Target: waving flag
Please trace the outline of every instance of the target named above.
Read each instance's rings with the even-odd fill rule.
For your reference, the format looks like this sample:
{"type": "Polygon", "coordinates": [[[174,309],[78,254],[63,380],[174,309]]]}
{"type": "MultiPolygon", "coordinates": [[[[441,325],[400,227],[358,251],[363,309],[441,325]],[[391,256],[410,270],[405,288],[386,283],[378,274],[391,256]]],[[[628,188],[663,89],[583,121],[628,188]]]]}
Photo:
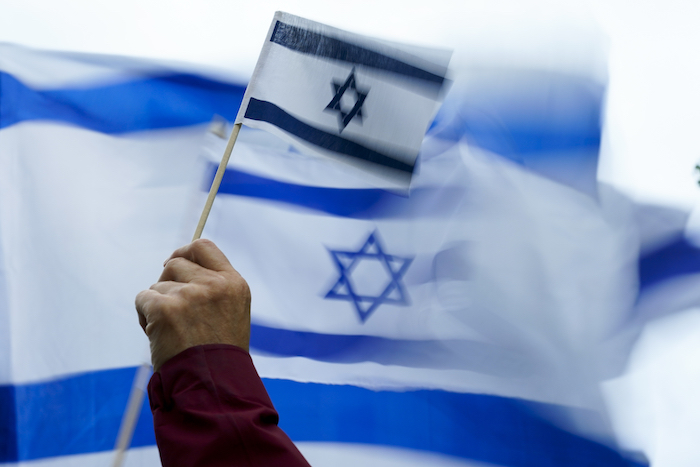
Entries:
{"type": "MultiPolygon", "coordinates": [[[[202,208],[193,202],[205,171],[198,160],[206,129],[215,113],[233,120],[245,88],[241,83],[170,68],[157,63],[114,57],[42,52],[3,44],[0,50],[0,276],[0,463],[38,462],[34,465],[108,465],[137,365],[149,360],[142,334],[133,325],[133,296],[160,275],[158,264],[191,235],[192,224],[186,214],[202,208]]],[[[148,407],[144,405],[132,446],[145,448],[130,453],[133,462],[140,458],[158,461],[148,407]]]]}
{"type": "Polygon", "coordinates": [[[237,120],[251,127],[264,129],[289,140],[316,154],[331,156],[389,179],[404,189],[409,185],[423,137],[434,115],[442,96],[450,53],[446,51],[414,47],[380,41],[336,29],[282,12],[276,12],[256,67],[247,89],[237,120]]]}
{"type": "MultiPolygon", "coordinates": [[[[243,128],[205,234],[217,242],[250,283],[253,295],[251,352],[288,433],[315,466],[372,465],[645,466],[594,437],[607,432],[589,420],[601,412],[597,383],[621,370],[635,331],[639,276],[645,290],[697,270],[674,259],[679,248],[698,251],[675,234],[682,229],[682,218],[662,243],[636,244],[640,229],[636,207],[615,191],[598,186],[595,198],[589,194],[595,172],[570,168],[595,166],[600,125],[601,87],[583,79],[544,73],[514,88],[493,86],[502,80],[485,80],[488,88],[456,87],[421,146],[421,171],[414,176],[410,199],[379,188],[330,159],[308,157],[262,130],[243,128]],[[529,121],[522,103],[532,106],[529,121]]],[[[224,141],[205,130],[215,113],[232,122],[244,94],[244,83],[131,59],[41,52],[5,45],[0,48],[0,403],[0,463],[51,467],[107,465],[137,366],[147,359],[147,342],[133,312],[133,296],[158,278],[163,258],[189,239],[224,141]]],[[[126,465],[158,465],[150,412],[143,406],[126,465]]],[[[357,130],[356,114],[342,131],[338,109],[329,109],[330,127],[344,138],[357,130]]],[[[373,85],[362,106],[363,126],[370,118],[373,85]]],[[[353,83],[361,93],[367,84],[357,66],[353,83]]],[[[334,96],[333,76],[325,82],[328,107],[334,96]]]]}

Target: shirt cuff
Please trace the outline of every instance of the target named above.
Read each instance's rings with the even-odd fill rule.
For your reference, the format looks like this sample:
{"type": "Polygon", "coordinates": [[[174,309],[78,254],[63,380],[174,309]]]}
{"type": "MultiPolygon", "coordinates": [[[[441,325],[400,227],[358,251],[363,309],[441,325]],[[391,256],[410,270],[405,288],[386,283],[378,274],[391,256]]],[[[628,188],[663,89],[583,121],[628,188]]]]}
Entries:
{"type": "Polygon", "coordinates": [[[158,372],[154,373],[148,385],[149,399],[152,411],[160,410],[167,412],[177,405],[179,409],[195,409],[202,406],[210,406],[214,400],[219,404],[236,406],[242,401],[256,403],[272,407],[270,400],[248,352],[239,347],[225,344],[209,344],[189,348],[173,357],[163,364],[158,372]],[[179,397],[186,393],[188,397],[179,397]]]}

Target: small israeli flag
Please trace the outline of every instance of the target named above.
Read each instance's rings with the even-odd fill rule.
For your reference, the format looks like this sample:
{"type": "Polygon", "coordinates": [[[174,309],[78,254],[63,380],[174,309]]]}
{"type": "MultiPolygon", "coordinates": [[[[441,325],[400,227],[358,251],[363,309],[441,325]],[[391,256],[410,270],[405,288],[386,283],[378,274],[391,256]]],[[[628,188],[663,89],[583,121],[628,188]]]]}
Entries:
{"type": "Polygon", "coordinates": [[[442,98],[451,51],[421,48],[382,41],[350,33],[278,11],[274,17],[255,70],[245,94],[236,122],[271,132],[310,153],[334,157],[391,182],[391,186],[404,189],[408,187],[422,140],[442,98]]]}

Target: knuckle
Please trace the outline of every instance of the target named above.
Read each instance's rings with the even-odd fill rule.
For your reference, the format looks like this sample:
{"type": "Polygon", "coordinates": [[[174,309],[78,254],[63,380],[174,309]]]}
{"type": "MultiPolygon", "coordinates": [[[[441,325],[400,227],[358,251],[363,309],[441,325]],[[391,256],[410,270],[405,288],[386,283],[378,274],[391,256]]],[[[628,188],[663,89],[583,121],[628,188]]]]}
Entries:
{"type": "Polygon", "coordinates": [[[211,274],[196,287],[187,288],[187,293],[182,295],[186,300],[196,302],[225,302],[248,301],[250,296],[250,290],[246,281],[239,276],[238,277],[227,274],[211,274]]]}
{"type": "Polygon", "coordinates": [[[175,276],[176,272],[182,270],[188,260],[184,258],[180,257],[175,257],[168,260],[165,264],[161,276],[161,281],[164,278],[170,278],[175,276]]]}
{"type": "Polygon", "coordinates": [[[135,304],[138,309],[143,303],[145,299],[147,292],[146,290],[143,290],[136,295],[135,300],[135,304]]]}
{"type": "Polygon", "coordinates": [[[198,246],[203,246],[205,247],[214,245],[213,241],[212,241],[208,239],[201,238],[196,240],[191,244],[198,246]]]}
{"type": "Polygon", "coordinates": [[[161,303],[157,313],[154,317],[153,322],[158,324],[158,327],[164,328],[165,327],[171,327],[174,323],[178,322],[182,314],[186,307],[181,306],[182,300],[168,300],[168,301],[161,303]]]}
{"type": "Polygon", "coordinates": [[[147,312],[148,305],[150,305],[153,300],[152,293],[152,289],[143,290],[137,294],[134,301],[136,309],[139,313],[144,314],[147,312]]]}
{"type": "Polygon", "coordinates": [[[237,287],[239,291],[240,295],[250,300],[251,295],[251,291],[249,285],[246,280],[239,276],[237,287]]]}
{"type": "Polygon", "coordinates": [[[174,257],[170,259],[169,259],[165,265],[164,268],[166,270],[171,270],[180,266],[186,262],[187,261],[185,258],[181,257],[174,257]]]}
{"type": "Polygon", "coordinates": [[[249,286],[247,282],[238,272],[234,270],[230,275],[231,277],[230,279],[231,283],[242,290],[247,290],[249,294],[249,286]]]}
{"type": "Polygon", "coordinates": [[[187,303],[196,302],[200,301],[202,295],[201,287],[198,287],[187,284],[179,289],[178,293],[182,299],[187,303]]]}
{"type": "Polygon", "coordinates": [[[239,275],[237,275],[227,282],[227,290],[232,299],[239,301],[243,303],[249,303],[251,299],[251,291],[249,286],[246,280],[239,275]]]}
{"type": "Polygon", "coordinates": [[[215,248],[215,243],[208,239],[198,239],[191,243],[191,248],[198,251],[207,250],[211,250],[209,249],[215,248]]]}

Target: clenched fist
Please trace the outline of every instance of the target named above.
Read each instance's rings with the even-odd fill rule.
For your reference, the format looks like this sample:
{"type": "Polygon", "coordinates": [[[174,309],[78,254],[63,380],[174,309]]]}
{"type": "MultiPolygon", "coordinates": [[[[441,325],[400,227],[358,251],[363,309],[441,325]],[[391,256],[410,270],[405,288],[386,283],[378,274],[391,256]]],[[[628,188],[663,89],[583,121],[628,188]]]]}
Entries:
{"type": "Polygon", "coordinates": [[[250,331],[250,291],[246,282],[231,265],[225,256],[212,241],[200,239],[175,251],[165,263],[164,270],[156,284],[138,294],[135,301],[140,323],[150,341],[151,355],[154,371],[158,371],[167,360],[190,347],[207,344],[230,344],[248,350],[250,331]]]}

